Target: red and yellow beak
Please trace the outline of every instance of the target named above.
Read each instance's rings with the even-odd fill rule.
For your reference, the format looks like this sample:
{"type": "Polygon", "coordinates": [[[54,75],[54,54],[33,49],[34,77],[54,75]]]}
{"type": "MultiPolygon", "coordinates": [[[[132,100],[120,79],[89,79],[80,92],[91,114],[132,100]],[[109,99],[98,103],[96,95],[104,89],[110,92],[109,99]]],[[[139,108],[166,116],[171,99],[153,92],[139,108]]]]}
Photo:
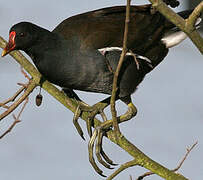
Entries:
{"type": "Polygon", "coordinates": [[[9,53],[13,50],[14,50],[15,46],[16,46],[15,43],[16,32],[15,31],[11,31],[13,32],[10,32],[9,37],[9,41],[5,48],[4,48],[2,53],[1,56],[3,57],[9,53]]]}

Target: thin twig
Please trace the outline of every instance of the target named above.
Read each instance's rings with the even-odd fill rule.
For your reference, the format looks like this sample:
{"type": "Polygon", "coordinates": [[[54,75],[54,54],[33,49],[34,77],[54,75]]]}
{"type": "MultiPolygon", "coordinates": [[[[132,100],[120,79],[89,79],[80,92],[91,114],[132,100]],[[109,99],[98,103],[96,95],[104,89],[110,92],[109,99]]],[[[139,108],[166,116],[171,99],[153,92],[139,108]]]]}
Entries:
{"type": "Polygon", "coordinates": [[[27,88],[21,97],[16,100],[6,111],[1,114],[0,115],[0,121],[5,117],[16,109],[29,95],[37,85],[34,80],[31,80],[27,88]]]}
{"type": "Polygon", "coordinates": [[[18,114],[16,119],[18,119],[18,121],[20,117],[26,106],[28,102],[29,98],[28,96],[25,100],[25,102],[22,107],[19,113],[18,114]]]}
{"type": "Polygon", "coordinates": [[[20,122],[21,121],[16,119],[10,127],[0,136],[0,140],[1,139],[7,134],[10,132],[11,132],[11,131],[15,126],[16,124],[20,122]]]}
{"type": "Polygon", "coordinates": [[[198,143],[198,141],[196,141],[191,147],[186,149],[187,152],[186,153],[182,160],[180,162],[178,166],[172,170],[174,172],[180,169],[184,162],[187,158],[190,153],[198,143]]]}
{"type": "Polygon", "coordinates": [[[0,103],[0,107],[2,107],[6,109],[10,109],[8,108],[10,107],[2,103],[0,103]]]}
{"type": "Polygon", "coordinates": [[[21,67],[21,72],[24,76],[24,77],[30,81],[31,79],[28,75],[24,70],[22,66],[21,67]]]}
{"type": "Polygon", "coordinates": [[[120,131],[117,119],[117,114],[115,106],[115,102],[117,89],[117,83],[118,77],[122,64],[124,60],[125,55],[127,51],[127,46],[128,30],[128,26],[130,19],[130,4],[131,0],[127,0],[126,11],[125,27],[123,43],[123,47],[121,55],[119,61],[116,71],[114,75],[112,91],[111,101],[110,102],[111,106],[111,110],[113,122],[113,127],[115,131],[115,132],[120,133],[120,131]]]}
{"type": "Polygon", "coordinates": [[[28,103],[28,98],[26,98],[24,103],[20,111],[17,116],[17,117],[13,114],[14,121],[10,127],[0,136],[0,140],[1,139],[7,134],[12,131],[12,130],[15,126],[17,123],[21,122],[19,119],[22,113],[25,108],[27,103],[28,103]]]}
{"type": "Polygon", "coordinates": [[[4,101],[0,103],[0,107],[3,107],[7,109],[10,107],[5,105],[8,104],[6,103],[12,102],[16,99],[19,94],[26,88],[22,86],[13,96],[4,101]]]}
{"type": "MultiPolygon", "coordinates": [[[[176,168],[172,169],[171,171],[175,172],[179,170],[182,166],[185,161],[190,153],[194,148],[197,144],[199,142],[195,142],[191,147],[186,149],[187,152],[186,153],[176,168]]],[[[137,178],[137,180],[141,180],[148,176],[156,174],[152,172],[147,172],[137,178]]]]}

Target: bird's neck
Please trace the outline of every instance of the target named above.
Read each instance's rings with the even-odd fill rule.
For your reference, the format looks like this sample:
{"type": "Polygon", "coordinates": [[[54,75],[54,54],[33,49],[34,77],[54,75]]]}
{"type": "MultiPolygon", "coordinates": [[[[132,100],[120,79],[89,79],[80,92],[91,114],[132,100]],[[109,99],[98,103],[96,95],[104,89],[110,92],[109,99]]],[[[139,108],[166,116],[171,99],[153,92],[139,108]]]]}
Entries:
{"type": "Polygon", "coordinates": [[[49,49],[49,51],[53,51],[57,49],[58,48],[57,45],[59,41],[59,37],[55,34],[49,31],[42,31],[39,36],[32,45],[32,46],[25,49],[24,50],[32,59],[34,63],[38,63],[37,61],[44,58],[43,57],[44,53],[46,53],[49,49]]]}

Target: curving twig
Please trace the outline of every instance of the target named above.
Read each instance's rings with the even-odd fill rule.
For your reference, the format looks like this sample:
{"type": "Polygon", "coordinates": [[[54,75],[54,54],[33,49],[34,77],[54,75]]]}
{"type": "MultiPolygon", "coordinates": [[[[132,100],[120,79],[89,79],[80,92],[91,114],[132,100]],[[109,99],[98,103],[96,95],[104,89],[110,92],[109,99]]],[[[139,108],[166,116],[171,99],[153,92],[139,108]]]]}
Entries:
{"type": "MultiPolygon", "coordinates": [[[[179,170],[187,158],[190,153],[194,148],[197,144],[199,142],[195,142],[191,147],[186,149],[187,151],[183,158],[180,162],[177,167],[171,170],[171,171],[175,172],[179,170]]],[[[137,180],[143,180],[145,177],[156,174],[152,172],[147,172],[137,178],[137,180]]]]}
{"type": "Polygon", "coordinates": [[[115,106],[115,102],[117,89],[117,82],[120,70],[126,54],[127,52],[127,46],[128,30],[128,26],[130,19],[130,4],[131,0],[127,0],[126,11],[125,28],[124,32],[123,47],[121,55],[116,70],[114,74],[113,82],[112,93],[110,104],[111,104],[111,110],[113,123],[113,127],[116,133],[121,133],[119,127],[117,118],[117,114],[115,106]]]}

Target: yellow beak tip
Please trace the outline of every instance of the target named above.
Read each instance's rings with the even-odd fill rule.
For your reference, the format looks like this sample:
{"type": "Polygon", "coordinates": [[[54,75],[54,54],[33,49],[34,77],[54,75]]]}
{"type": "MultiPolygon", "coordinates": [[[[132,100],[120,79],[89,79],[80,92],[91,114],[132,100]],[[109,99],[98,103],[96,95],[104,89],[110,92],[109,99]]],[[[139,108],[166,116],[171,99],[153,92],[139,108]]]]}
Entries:
{"type": "Polygon", "coordinates": [[[4,49],[2,52],[1,56],[4,57],[7,53],[8,52],[4,49]]]}

